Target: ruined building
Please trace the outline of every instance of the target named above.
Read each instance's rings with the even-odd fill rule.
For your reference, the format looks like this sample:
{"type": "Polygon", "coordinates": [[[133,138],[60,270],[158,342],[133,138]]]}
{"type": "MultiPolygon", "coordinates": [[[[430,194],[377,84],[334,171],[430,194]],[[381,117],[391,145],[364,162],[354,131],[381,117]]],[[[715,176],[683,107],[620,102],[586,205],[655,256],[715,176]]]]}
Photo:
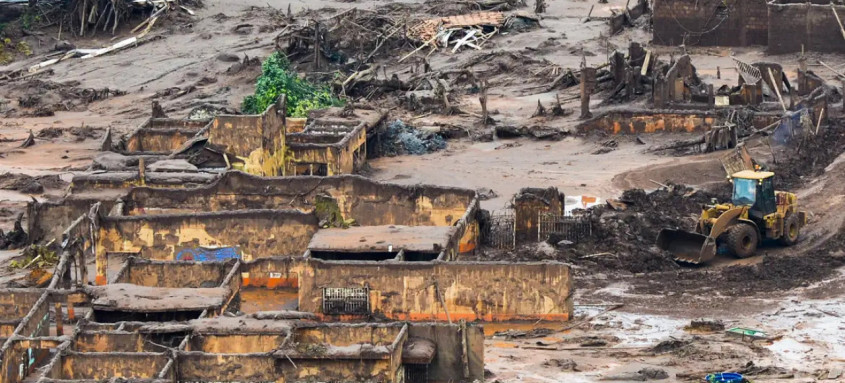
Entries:
{"type": "Polygon", "coordinates": [[[256,381],[301,382],[318,380],[392,382],[450,382],[484,380],[482,328],[476,322],[527,320],[569,320],[572,315],[572,284],[569,265],[552,262],[536,263],[456,262],[457,254],[474,251],[478,241],[478,196],[474,191],[448,187],[390,185],[351,175],[323,177],[261,177],[230,170],[202,183],[185,186],[176,182],[182,175],[170,174],[172,186],[140,186],[113,175],[77,176],[64,200],[29,204],[28,228],[34,243],[53,243],[61,255],[47,288],[9,289],[0,298],[2,348],[0,352],[2,382],[43,381],[93,381],[117,377],[137,381],[256,381]]]}
{"type": "Polygon", "coordinates": [[[377,129],[386,117],[385,113],[372,110],[343,111],[337,108],[315,112],[301,131],[288,130],[288,119],[284,116],[285,100],[283,95],[276,104],[269,106],[261,115],[218,115],[209,120],[185,120],[154,116],[117,143],[112,143],[110,134],[102,147],[118,154],[101,156],[94,168],[126,172],[127,180],[139,185],[168,185],[166,172],[188,172],[197,174],[235,169],[260,176],[306,175],[324,176],[353,173],[362,167],[367,157],[367,142],[375,139],[377,129]],[[144,180],[140,180],[139,169],[144,172],[144,180]]]}
{"type": "Polygon", "coordinates": [[[760,45],[767,46],[769,55],[805,51],[832,52],[845,52],[845,41],[839,19],[845,16],[845,7],[825,0],[656,0],[653,4],[653,43],[660,45],[712,46],[741,46],[760,45]]]}

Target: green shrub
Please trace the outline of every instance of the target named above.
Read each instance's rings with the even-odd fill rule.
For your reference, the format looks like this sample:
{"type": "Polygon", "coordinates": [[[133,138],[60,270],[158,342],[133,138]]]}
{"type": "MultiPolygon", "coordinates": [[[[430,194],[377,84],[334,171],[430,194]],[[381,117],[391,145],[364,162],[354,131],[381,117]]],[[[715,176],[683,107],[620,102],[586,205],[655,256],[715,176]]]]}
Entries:
{"type": "Polygon", "coordinates": [[[328,87],[313,84],[307,80],[299,77],[296,73],[290,70],[290,65],[286,57],[276,51],[262,65],[262,74],[258,77],[254,94],[243,98],[242,111],[247,114],[260,114],[282,94],[287,94],[287,115],[293,117],[306,117],[311,110],[320,109],[332,106],[339,106],[344,103],[334,95],[328,87]]]}

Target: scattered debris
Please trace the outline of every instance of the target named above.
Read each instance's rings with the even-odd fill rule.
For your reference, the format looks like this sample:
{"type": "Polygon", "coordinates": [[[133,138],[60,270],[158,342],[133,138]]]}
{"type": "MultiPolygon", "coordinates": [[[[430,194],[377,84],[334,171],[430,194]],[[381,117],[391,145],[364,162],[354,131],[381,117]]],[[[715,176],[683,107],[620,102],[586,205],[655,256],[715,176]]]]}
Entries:
{"type": "Polygon", "coordinates": [[[540,338],[548,336],[554,333],[555,331],[551,329],[545,328],[535,328],[528,331],[516,330],[509,330],[497,332],[493,336],[508,339],[525,339],[540,338]]]}
{"type": "Polygon", "coordinates": [[[380,153],[385,156],[394,156],[406,154],[420,155],[444,149],[446,148],[446,140],[437,133],[416,129],[400,120],[396,120],[386,126],[380,140],[380,153]]]}
{"type": "Polygon", "coordinates": [[[685,330],[695,332],[708,333],[717,332],[725,330],[725,325],[721,320],[711,319],[698,319],[692,320],[690,324],[684,328],[685,330]]]}
{"type": "Polygon", "coordinates": [[[571,359],[550,359],[543,363],[544,366],[553,367],[557,368],[563,371],[573,371],[577,372],[578,370],[576,362],[571,359]]]}
{"type": "Polygon", "coordinates": [[[27,243],[28,237],[22,226],[21,222],[24,214],[20,213],[14,223],[13,230],[5,233],[0,229],[0,249],[14,249],[19,248],[27,243]]]}

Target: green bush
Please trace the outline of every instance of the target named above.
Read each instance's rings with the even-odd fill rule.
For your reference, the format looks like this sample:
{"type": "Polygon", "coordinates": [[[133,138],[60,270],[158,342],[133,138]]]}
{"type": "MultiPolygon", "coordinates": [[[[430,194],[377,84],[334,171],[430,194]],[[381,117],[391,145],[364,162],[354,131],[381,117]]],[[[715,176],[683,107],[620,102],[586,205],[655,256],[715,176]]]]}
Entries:
{"type": "Polygon", "coordinates": [[[286,57],[276,51],[262,65],[262,73],[258,78],[256,83],[255,94],[243,98],[242,111],[247,114],[260,114],[282,94],[287,94],[287,115],[293,117],[306,117],[311,110],[343,105],[342,101],[335,96],[328,87],[312,84],[308,80],[301,78],[294,72],[290,70],[290,65],[286,57]]]}

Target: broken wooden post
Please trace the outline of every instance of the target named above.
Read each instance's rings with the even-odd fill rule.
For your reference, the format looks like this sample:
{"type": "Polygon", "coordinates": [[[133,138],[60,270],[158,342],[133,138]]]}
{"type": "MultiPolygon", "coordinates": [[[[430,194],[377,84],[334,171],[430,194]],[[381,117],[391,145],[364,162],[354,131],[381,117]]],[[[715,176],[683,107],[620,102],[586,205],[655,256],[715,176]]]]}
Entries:
{"type": "Polygon", "coordinates": [[[653,84],[652,94],[653,104],[654,108],[659,109],[665,107],[667,95],[666,94],[667,81],[664,75],[659,71],[655,71],[654,86],[653,84]]]}
{"type": "Polygon", "coordinates": [[[167,118],[167,116],[158,101],[153,101],[152,104],[152,118],[167,118]]]}
{"type": "Polygon", "coordinates": [[[771,69],[772,68],[768,68],[768,74],[772,83],[772,87],[773,87],[777,95],[784,112],[787,112],[788,110],[783,99],[777,82],[775,78],[771,69]]]}
{"type": "Polygon", "coordinates": [[[625,89],[626,87],[625,97],[629,100],[635,98],[635,90],[636,86],[635,82],[635,77],[632,69],[630,66],[626,66],[625,75],[625,89]]]}
{"type": "Polygon", "coordinates": [[[594,4],[592,4],[590,9],[586,18],[584,21],[585,23],[590,21],[592,12],[594,8],[594,4]]]}
{"type": "Polygon", "coordinates": [[[720,67],[718,65],[717,68],[716,75],[717,79],[721,79],[720,67]]]}
{"type": "Polygon", "coordinates": [[[31,129],[28,136],[21,145],[20,147],[23,148],[27,148],[33,146],[35,143],[35,138],[31,129]]]}
{"type": "Polygon", "coordinates": [[[486,126],[488,122],[487,96],[487,88],[488,84],[486,80],[481,80],[480,85],[480,94],[479,99],[481,106],[482,113],[481,114],[482,122],[482,126],[486,126]]]}
{"type": "Polygon", "coordinates": [[[56,336],[63,336],[63,316],[62,307],[60,302],[56,302],[54,307],[55,309],[56,336]]]}
{"type": "Polygon", "coordinates": [[[714,109],[716,105],[715,104],[715,95],[714,88],[713,84],[707,84],[708,98],[709,107],[710,109],[714,109]]]}
{"type": "Polygon", "coordinates": [[[318,21],[315,21],[314,30],[314,61],[315,69],[320,69],[320,38],[319,29],[320,25],[318,21]]]}
{"type": "Polygon", "coordinates": [[[111,127],[108,127],[104,136],[101,142],[100,149],[102,151],[111,151],[113,146],[112,141],[112,134],[111,127]]]}
{"type": "Polygon", "coordinates": [[[139,184],[143,186],[144,184],[145,186],[145,162],[143,157],[139,159],[139,184]]]}
{"type": "Polygon", "coordinates": [[[590,95],[596,84],[596,76],[597,70],[592,67],[582,67],[580,73],[581,75],[580,84],[581,113],[580,118],[585,119],[593,117],[590,111],[590,95]]]}
{"type": "Polygon", "coordinates": [[[540,100],[538,98],[538,102],[537,107],[534,113],[531,117],[545,116],[546,112],[545,107],[544,108],[540,100]]]}
{"type": "Polygon", "coordinates": [[[545,0],[535,0],[535,8],[534,10],[536,14],[540,14],[545,12],[546,11],[546,7],[545,0]]]}

